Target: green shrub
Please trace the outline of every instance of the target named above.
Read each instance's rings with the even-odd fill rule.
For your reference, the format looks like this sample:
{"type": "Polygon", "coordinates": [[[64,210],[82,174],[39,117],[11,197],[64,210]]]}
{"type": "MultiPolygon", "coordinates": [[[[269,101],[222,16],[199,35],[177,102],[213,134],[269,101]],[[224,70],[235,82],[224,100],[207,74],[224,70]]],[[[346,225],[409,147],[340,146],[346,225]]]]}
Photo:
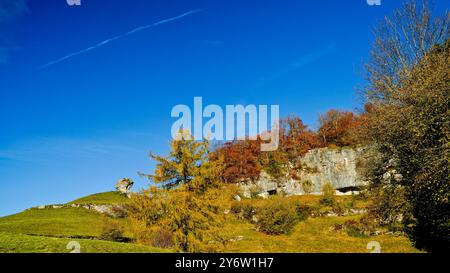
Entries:
{"type": "Polygon", "coordinates": [[[124,234],[124,230],[122,226],[118,223],[114,221],[105,221],[105,222],[102,227],[102,231],[99,237],[99,239],[104,240],[117,242],[121,242],[126,241],[126,238],[122,235],[124,234]]]}
{"type": "Polygon", "coordinates": [[[276,199],[271,200],[258,210],[257,215],[258,220],[256,224],[261,231],[265,233],[274,235],[281,234],[285,234],[291,232],[295,225],[298,221],[298,218],[295,207],[285,199],[276,198],[276,199]]]}
{"type": "Polygon", "coordinates": [[[346,222],[345,222],[344,226],[346,231],[349,236],[353,237],[364,238],[369,237],[367,236],[369,235],[365,234],[364,229],[360,224],[360,223],[354,220],[350,220],[346,222]]]}
{"type": "Polygon", "coordinates": [[[402,225],[402,219],[412,218],[411,211],[411,206],[407,200],[407,191],[406,187],[394,185],[386,185],[384,186],[374,187],[370,190],[372,190],[373,198],[372,197],[373,202],[369,208],[369,214],[377,219],[382,226],[387,228],[392,231],[399,227],[399,225],[402,225]]]}
{"type": "Polygon", "coordinates": [[[253,199],[258,198],[260,193],[261,193],[262,189],[257,185],[251,185],[249,189],[250,193],[250,198],[253,199]]]}
{"type": "Polygon", "coordinates": [[[336,224],[333,228],[337,231],[342,230],[346,232],[349,236],[361,238],[366,238],[366,237],[374,235],[376,232],[376,226],[377,228],[376,220],[372,217],[366,215],[362,217],[359,221],[353,220],[349,220],[342,224],[336,224]]]}
{"type": "Polygon", "coordinates": [[[336,201],[333,201],[331,205],[332,207],[332,211],[338,215],[343,215],[343,214],[346,209],[346,204],[348,204],[348,203],[336,201]]]}
{"type": "Polygon", "coordinates": [[[311,180],[305,180],[301,182],[303,191],[306,194],[310,194],[312,192],[313,188],[313,182],[312,184],[311,180]]]}
{"type": "Polygon", "coordinates": [[[237,215],[246,220],[251,221],[253,217],[256,213],[256,207],[252,205],[250,201],[235,201],[231,206],[231,212],[232,212],[237,215]]]}
{"type": "Polygon", "coordinates": [[[299,202],[295,202],[293,203],[296,213],[297,218],[300,222],[301,221],[305,220],[312,215],[315,210],[315,208],[309,205],[304,204],[299,202]]]}
{"type": "Polygon", "coordinates": [[[331,183],[329,182],[328,182],[324,184],[322,188],[322,197],[320,201],[320,202],[322,205],[331,206],[335,203],[335,190],[331,183]]]}
{"type": "Polygon", "coordinates": [[[349,209],[350,209],[354,208],[356,204],[358,199],[358,195],[357,195],[353,193],[352,193],[350,201],[345,204],[346,208],[349,209]]]}

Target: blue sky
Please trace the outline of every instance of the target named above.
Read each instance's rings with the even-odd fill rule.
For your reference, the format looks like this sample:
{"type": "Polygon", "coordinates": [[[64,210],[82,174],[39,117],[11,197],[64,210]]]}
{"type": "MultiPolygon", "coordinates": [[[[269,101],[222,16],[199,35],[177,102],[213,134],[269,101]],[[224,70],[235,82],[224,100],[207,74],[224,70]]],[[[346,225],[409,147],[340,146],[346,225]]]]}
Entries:
{"type": "MultiPolygon", "coordinates": [[[[202,96],[205,104],[280,104],[281,116],[296,114],[312,127],[316,126],[317,114],[332,108],[351,110],[360,105],[354,90],[364,83],[361,77],[361,64],[367,57],[372,39],[371,29],[375,22],[398,6],[400,1],[381,0],[381,6],[368,6],[365,0],[338,1],[332,0],[310,1],[215,1],[81,0],[81,6],[68,6],[65,0],[0,0],[0,215],[10,214],[36,205],[66,202],[88,194],[111,190],[118,179],[128,177],[135,179],[135,189],[144,188],[149,182],[137,176],[137,171],[150,172],[153,166],[147,157],[147,152],[166,153],[172,122],[170,111],[175,104],[193,105],[193,96],[202,96]]],[[[444,1],[438,1],[437,9],[443,9],[444,1]]]]}

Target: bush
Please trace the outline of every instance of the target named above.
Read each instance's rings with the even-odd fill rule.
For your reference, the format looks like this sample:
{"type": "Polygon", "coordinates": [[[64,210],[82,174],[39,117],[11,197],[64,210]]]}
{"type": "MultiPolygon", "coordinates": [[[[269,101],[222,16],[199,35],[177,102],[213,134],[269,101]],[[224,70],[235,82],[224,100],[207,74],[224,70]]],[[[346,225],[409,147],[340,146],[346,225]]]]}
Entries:
{"type": "Polygon", "coordinates": [[[300,184],[302,184],[302,188],[304,193],[306,194],[310,194],[312,192],[313,188],[313,182],[312,184],[311,180],[305,180],[300,184]]]}
{"type": "Polygon", "coordinates": [[[294,205],[297,217],[298,220],[301,221],[305,220],[313,214],[315,210],[315,208],[311,206],[303,204],[299,202],[296,202],[292,204],[294,205]]]}
{"type": "Polygon", "coordinates": [[[126,241],[126,240],[123,235],[124,231],[123,227],[121,225],[114,221],[106,221],[103,225],[101,235],[100,233],[99,239],[104,240],[118,242],[122,242],[126,241]]]}
{"type": "Polygon", "coordinates": [[[369,207],[369,214],[374,217],[377,218],[379,223],[390,230],[394,230],[398,229],[398,226],[402,224],[402,220],[412,218],[411,211],[411,205],[408,203],[406,193],[406,188],[401,186],[388,185],[382,186],[372,188],[373,197],[372,199],[373,203],[369,207]]]}
{"type": "Polygon", "coordinates": [[[338,215],[343,215],[346,209],[346,203],[337,201],[333,201],[331,205],[332,207],[332,211],[338,215]]]}
{"type": "Polygon", "coordinates": [[[369,216],[363,216],[359,221],[353,220],[349,220],[342,224],[336,224],[333,229],[337,231],[341,230],[346,232],[349,236],[361,238],[366,238],[366,237],[374,235],[376,233],[376,229],[377,225],[375,219],[369,216]]]}
{"type": "Polygon", "coordinates": [[[322,188],[322,197],[320,201],[320,202],[322,205],[331,206],[335,203],[335,190],[331,183],[329,182],[328,182],[324,184],[322,188]]]}
{"type": "Polygon", "coordinates": [[[376,228],[380,226],[379,225],[376,218],[373,217],[369,215],[364,215],[359,221],[361,225],[364,229],[369,235],[373,235],[376,231],[376,228]]]}
{"type": "Polygon", "coordinates": [[[249,221],[251,221],[253,217],[256,213],[256,209],[250,202],[244,201],[236,201],[235,203],[234,201],[231,207],[231,211],[235,214],[236,214],[240,217],[249,221]]]}
{"type": "Polygon", "coordinates": [[[257,213],[257,218],[258,220],[257,225],[260,230],[268,234],[278,235],[279,234],[285,234],[291,232],[295,225],[298,221],[298,219],[295,207],[285,199],[276,198],[278,199],[271,200],[260,209],[257,213]]]}
{"type": "Polygon", "coordinates": [[[259,195],[262,191],[261,187],[260,187],[257,185],[251,185],[249,189],[250,193],[250,197],[251,199],[258,198],[259,196],[259,195]]]}
{"type": "Polygon", "coordinates": [[[151,238],[151,245],[155,247],[164,248],[171,248],[173,245],[173,232],[167,229],[162,227],[159,227],[152,233],[151,238]]]}
{"type": "Polygon", "coordinates": [[[344,226],[348,235],[352,237],[364,238],[368,236],[369,235],[365,234],[363,226],[358,222],[354,220],[350,220],[346,222],[345,222],[344,226]]]}
{"type": "Polygon", "coordinates": [[[349,209],[350,209],[354,208],[356,204],[358,199],[358,195],[357,195],[353,193],[352,193],[350,201],[345,204],[346,208],[349,209]]]}

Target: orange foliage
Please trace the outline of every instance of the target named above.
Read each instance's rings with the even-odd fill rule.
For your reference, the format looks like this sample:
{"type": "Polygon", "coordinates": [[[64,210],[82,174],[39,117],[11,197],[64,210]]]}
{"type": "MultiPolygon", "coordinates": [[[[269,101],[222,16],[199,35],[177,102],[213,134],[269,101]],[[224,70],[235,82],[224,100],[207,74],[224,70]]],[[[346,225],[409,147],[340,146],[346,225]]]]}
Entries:
{"type": "Polygon", "coordinates": [[[214,157],[217,158],[222,157],[224,162],[223,178],[224,182],[231,183],[237,182],[243,180],[255,180],[259,177],[260,169],[258,159],[260,151],[260,141],[241,140],[226,143],[216,151],[214,157]]]}
{"type": "Polygon", "coordinates": [[[307,127],[299,117],[290,117],[283,119],[280,123],[280,147],[282,152],[286,154],[288,160],[292,162],[310,150],[316,148],[320,147],[321,142],[317,135],[307,127]]]}
{"type": "Polygon", "coordinates": [[[243,140],[228,142],[223,145],[216,150],[212,159],[222,158],[224,166],[222,181],[229,183],[233,183],[248,180],[256,180],[259,176],[262,169],[274,178],[283,177],[287,174],[296,179],[296,171],[299,166],[298,159],[312,149],[330,146],[345,146],[357,144],[357,133],[363,121],[363,117],[349,112],[340,112],[336,110],[331,110],[319,118],[321,126],[317,133],[309,129],[299,117],[290,117],[280,120],[279,147],[276,151],[266,152],[260,152],[261,139],[255,140],[243,140]]]}
{"type": "Polygon", "coordinates": [[[361,125],[362,121],[359,116],[351,112],[340,111],[332,109],[325,114],[319,117],[320,125],[318,132],[320,138],[323,146],[328,146],[332,145],[337,146],[349,146],[357,144],[358,142],[356,131],[361,125]]]}

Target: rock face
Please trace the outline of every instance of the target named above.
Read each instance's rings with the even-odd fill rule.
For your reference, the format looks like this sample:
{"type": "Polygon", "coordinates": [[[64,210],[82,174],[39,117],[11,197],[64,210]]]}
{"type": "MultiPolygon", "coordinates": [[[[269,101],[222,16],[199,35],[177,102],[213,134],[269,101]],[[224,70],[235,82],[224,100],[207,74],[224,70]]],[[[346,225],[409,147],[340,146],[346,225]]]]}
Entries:
{"type": "Polygon", "coordinates": [[[365,150],[362,148],[355,149],[347,148],[341,148],[335,149],[323,148],[309,151],[301,160],[301,162],[304,167],[300,173],[301,180],[310,180],[313,185],[313,192],[320,193],[323,185],[329,181],[335,189],[346,191],[346,189],[358,188],[367,184],[364,180],[358,167],[358,161],[364,160],[365,154],[365,150]]]}
{"type": "Polygon", "coordinates": [[[117,182],[115,187],[117,191],[121,192],[122,193],[127,194],[131,191],[130,190],[134,183],[131,179],[127,178],[122,178],[124,179],[121,179],[117,182]]]}
{"type": "Polygon", "coordinates": [[[337,148],[335,149],[325,148],[311,150],[299,159],[302,167],[298,174],[299,179],[297,180],[290,178],[283,179],[276,181],[266,174],[262,173],[259,180],[255,183],[243,183],[240,185],[245,197],[251,197],[258,195],[262,197],[281,192],[287,195],[301,195],[305,193],[302,185],[304,181],[311,181],[311,194],[320,194],[324,184],[328,182],[332,184],[335,189],[341,192],[349,192],[355,190],[368,183],[364,181],[358,166],[358,162],[365,159],[365,148],[359,148],[355,149],[347,148],[337,148]]]}
{"type": "Polygon", "coordinates": [[[274,180],[268,175],[264,172],[261,172],[259,180],[254,183],[249,182],[247,183],[241,183],[240,186],[242,190],[244,197],[249,198],[260,196],[264,198],[272,194],[276,194],[279,190],[279,182],[278,182],[274,180]]]}

